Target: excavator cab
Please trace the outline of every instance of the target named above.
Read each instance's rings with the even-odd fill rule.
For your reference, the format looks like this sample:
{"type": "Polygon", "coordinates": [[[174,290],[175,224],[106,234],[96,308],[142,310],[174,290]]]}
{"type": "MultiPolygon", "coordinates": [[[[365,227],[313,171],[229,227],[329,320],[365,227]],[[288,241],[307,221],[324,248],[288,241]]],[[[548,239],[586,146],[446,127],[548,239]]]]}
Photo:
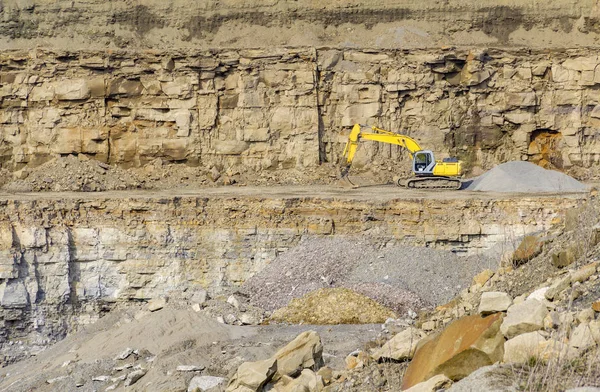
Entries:
{"type": "Polygon", "coordinates": [[[413,164],[413,172],[418,176],[429,176],[433,174],[433,170],[435,166],[436,162],[432,151],[422,150],[414,153],[413,164]]]}

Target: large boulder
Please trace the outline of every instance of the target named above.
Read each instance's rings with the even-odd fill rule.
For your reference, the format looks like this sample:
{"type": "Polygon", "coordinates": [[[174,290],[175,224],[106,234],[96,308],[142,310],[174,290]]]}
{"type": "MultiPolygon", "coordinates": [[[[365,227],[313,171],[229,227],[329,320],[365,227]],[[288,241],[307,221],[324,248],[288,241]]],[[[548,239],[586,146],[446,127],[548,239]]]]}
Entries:
{"type": "Polygon", "coordinates": [[[548,313],[548,311],[544,304],[535,299],[530,299],[522,303],[511,306],[508,310],[507,315],[504,319],[501,328],[502,333],[509,339],[524,333],[536,331],[542,329],[544,325],[544,319],[548,313]]]}
{"type": "Polygon", "coordinates": [[[425,333],[418,329],[410,327],[397,334],[373,354],[372,356],[375,360],[388,359],[399,361],[407,360],[412,358],[419,342],[425,335],[425,333]]]}
{"type": "Polygon", "coordinates": [[[585,350],[589,348],[597,345],[600,341],[600,336],[598,336],[600,331],[599,324],[600,326],[600,321],[593,321],[579,324],[574,330],[570,338],[569,342],[569,346],[576,349],[585,350]]]}
{"type": "Polygon", "coordinates": [[[270,359],[253,362],[246,362],[240,365],[236,372],[227,385],[226,392],[257,392],[271,379],[277,370],[277,360],[271,357],[270,359]]]}
{"type": "Polygon", "coordinates": [[[578,351],[569,347],[561,342],[553,339],[547,339],[538,331],[525,333],[515,337],[507,341],[504,346],[504,362],[509,363],[526,363],[532,358],[547,360],[560,357],[568,359],[571,359],[578,355],[578,351]]]}
{"type": "Polygon", "coordinates": [[[453,380],[460,380],[478,368],[492,364],[502,359],[504,351],[504,338],[500,331],[503,318],[503,313],[497,313],[486,317],[476,315],[464,317],[450,324],[441,332],[424,339],[417,349],[416,353],[405,374],[402,385],[402,390],[407,389],[438,374],[443,374],[453,380]]]}
{"type": "Polygon", "coordinates": [[[292,377],[298,376],[303,370],[308,368],[317,369],[324,365],[322,357],[323,347],[319,335],[314,331],[305,331],[299,335],[292,341],[278,351],[273,357],[277,362],[277,371],[273,378],[275,381],[284,375],[292,377]]]}
{"type": "Polygon", "coordinates": [[[292,378],[302,376],[301,385],[314,383],[306,381],[312,379],[310,374],[304,374],[305,369],[315,370],[323,366],[322,354],[323,348],[319,335],[313,331],[305,331],[299,335],[291,342],[279,350],[269,359],[262,361],[242,363],[235,374],[229,381],[226,392],[255,392],[261,390],[267,384],[274,384],[281,380],[280,386],[285,386],[291,383],[292,378]]]}
{"type": "Polygon", "coordinates": [[[541,253],[543,246],[543,241],[537,236],[532,235],[530,236],[525,236],[515,251],[513,255],[513,261],[516,265],[520,265],[526,263],[534,257],[541,253]]]}

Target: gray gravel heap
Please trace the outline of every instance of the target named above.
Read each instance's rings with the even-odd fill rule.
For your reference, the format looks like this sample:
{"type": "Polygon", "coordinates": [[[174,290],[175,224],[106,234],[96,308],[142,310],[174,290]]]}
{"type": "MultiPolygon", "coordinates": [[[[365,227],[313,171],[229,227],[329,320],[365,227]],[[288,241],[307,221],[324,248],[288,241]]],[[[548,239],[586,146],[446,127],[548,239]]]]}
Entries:
{"type": "Polygon", "coordinates": [[[586,191],[587,187],[582,183],[567,175],[557,171],[551,170],[547,170],[537,165],[523,161],[511,161],[497,166],[477,178],[473,179],[471,183],[467,185],[465,189],[476,191],[503,192],[575,192],[586,191]]]}
{"type": "Polygon", "coordinates": [[[305,238],[300,244],[279,256],[268,266],[245,283],[244,288],[253,303],[271,312],[288,304],[291,299],[298,298],[316,289],[327,287],[347,287],[367,296],[393,309],[402,315],[410,309],[415,310],[427,305],[438,305],[449,301],[463,288],[468,286],[473,276],[486,268],[495,268],[488,259],[481,257],[460,257],[449,251],[426,248],[397,245],[379,248],[370,243],[351,237],[334,237],[305,238]]]}

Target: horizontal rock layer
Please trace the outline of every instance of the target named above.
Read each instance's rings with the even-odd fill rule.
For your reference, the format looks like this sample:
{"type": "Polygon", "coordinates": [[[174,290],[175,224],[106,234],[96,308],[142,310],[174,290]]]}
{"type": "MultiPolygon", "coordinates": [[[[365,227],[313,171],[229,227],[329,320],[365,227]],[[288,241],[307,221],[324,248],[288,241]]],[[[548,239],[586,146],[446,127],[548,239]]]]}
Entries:
{"type": "MultiPolygon", "coordinates": [[[[464,161],[466,169],[488,168],[509,160],[529,160],[546,167],[562,169],[582,178],[597,177],[600,158],[600,99],[595,91],[600,83],[600,58],[583,50],[548,52],[526,50],[426,50],[420,51],[378,50],[275,49],[184,51],[5,51],[0,53],[0,165],[11,170],[38,165],[58,155],[85,154],[97,160],[126,167],[142,166],[156,159],[208,167],[216,166],[241,173],[261,173],[294,169],[304,175],[307,181],[316,176],[310,168],[323,164],[336,174],[333,164],[338,164],[350,127],[356,122],[372,124],[415,137],[423,147],[435,151],[439,159],[454,154],[464,161]]],[[[355,169],[390,176],[408,171],[408,154],[397,146],[365,142],[355,160],[355,169]]]]}
{"type": "Polygon", "coordinates": [[[192,2],[181,0],[160,1],[140,0],[133,2],[107,2],[103,0],[73,1],[23,0],[3,0],[0,5],[0,48],[31,47],[38,45],[67,48],[135,48],[266,47],[277,45],[304,45],[390,48],[441,47],[451,45],[518,45],[546,48],[597,44],[599,12],[595,0],[549,0],[542,3],[531,0],[526,1],[458,0],[443,2],[379,0],[352,0],[321,2],[305,0],[207,0],[192,2]]]}
{"type": "Polygon", "coordinates": [[[536,197],[513,199],[498,199],[459,197],[442,200],[386,197],[369,201],[367,193],[359,197],[339,195],[335,197],[296,197],[292,188],[287,196],[245,196],[232,187],[229,196],[190,194],[183,196],[163,194],[152,197],[119,193],[84,196],[63,194],[58,196],[2,198],[0,202],[0,322],[3,327],[1,339],[19,338],[35,330],[39,339],[58,336],[68,328],[95,320],[103,309],[119,302],[146,300],[166,295],[175,298],[189,298],[200,288],[217,294],[222,286],[239,285],[307,235],[360,235],[361,239],[383,244],[406,240],[417,244],[475,252],[530,232],[544,230],[564,218],[564,211],[580,203],[579,198],[536,197]]]}

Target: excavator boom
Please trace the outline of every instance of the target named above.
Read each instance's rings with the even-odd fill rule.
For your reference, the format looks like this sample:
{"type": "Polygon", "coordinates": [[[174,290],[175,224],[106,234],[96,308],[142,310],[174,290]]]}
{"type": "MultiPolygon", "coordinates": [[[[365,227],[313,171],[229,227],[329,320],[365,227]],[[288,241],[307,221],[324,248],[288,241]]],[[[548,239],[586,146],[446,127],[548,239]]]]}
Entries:
{"type": "Polygon", "coordinates": [[[357,150],[360,139],[375,141],[391,144],[400,145],[408,150],[411,158],[412,159],[415,152],[423,150],[422,149],[417,141],[408,136],[398,134],[375,127],[376,126],[369,127],[374,133],[363,133],[361,124],[355,124],[352,129],[345,147],[343,154],[346,160],[346,165],[350,166],[351,165],[357,150]]]}

